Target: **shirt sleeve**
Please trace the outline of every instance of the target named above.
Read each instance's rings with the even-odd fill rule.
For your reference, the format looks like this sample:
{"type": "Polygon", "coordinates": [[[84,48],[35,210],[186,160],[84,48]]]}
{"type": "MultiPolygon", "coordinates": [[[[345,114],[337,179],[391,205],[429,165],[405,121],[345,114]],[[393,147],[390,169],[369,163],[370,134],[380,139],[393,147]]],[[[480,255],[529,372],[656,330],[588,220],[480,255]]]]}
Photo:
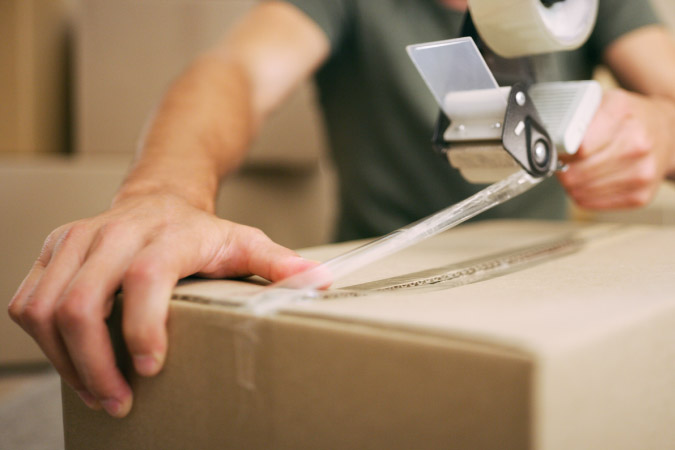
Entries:
{"type": "Polygon", "coordinates": [[[600,0],[597,21],[595,28],[590,39],[594,52],[600,57],[609,45],[622,36],[634,30],[648,25],[659,24],[660,22],[649,0],[600,0]]]}
{"type": "Polygon", "coordinates": [[[330,42],[333,49],[339,46],[340,42],[344,39],[349,29],[353,14],[353,0],[283,0],[299,9],[311,19],[324,31],[330,42]]]}

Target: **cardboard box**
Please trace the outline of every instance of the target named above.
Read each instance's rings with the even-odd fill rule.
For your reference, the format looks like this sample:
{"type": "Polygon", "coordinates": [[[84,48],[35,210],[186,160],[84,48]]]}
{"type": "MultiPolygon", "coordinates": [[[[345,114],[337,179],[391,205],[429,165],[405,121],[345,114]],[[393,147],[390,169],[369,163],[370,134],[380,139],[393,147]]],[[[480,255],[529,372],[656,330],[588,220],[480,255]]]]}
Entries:
{"type": "Polygon", "coordinates": [[[652,4],[656,9],[665,23],[669,25],[673,29],[675,29],[675,4],[670,0],[652,0],[652,4]]]}
{"type": "Polygon", "coordinates": [[[66,151],[67,142],[67,83],[66,79],[68,26],[71,10],[71,0],[3,0],[0,4],[0,29],[2,33],[0,46],[0,152],[19,152],[26,153],[66,151]]]}
{"type": "MultiPolygon", "coordinates": [[[[10,320],[6,312],[6,306],[37,257],[46,236],[55,228],[66,223],[95,215],[107,209],[127,170],[130,161],[128,157],[119,155],[104,157],[94,156],[73,158],[48,156],[25,158],[0,158],[0,201],[3,217],[0,221],[0,254],[5,255],[6,263],[0,273],[0,365],[14,365],[44,361],[44,356],[29,336],[10,320]]],[[[230,220],[261,228],[273,239],[282,244],[292,247],[315,245],[329,241],[332,227],[333,201],[331,186],[326,182],[329,178],[317,168],[304,171],[277,170],[273,171],[245,171],[231,176],[220,188],[216,209],[217,214],[230,220]]]]}
{"type": "MultiPolygon", "coordinates": [[[[89,410],[66,388],[63,393],[66,449],[314,449],[607,449],[670,448],[675,440],[675,389],[671,388],[675,373],[675,228],[504,221],[462,226],[346,277],[320,299],[287,305],[268,317],[252,316],[243,295],[261,287],[234,281],[188,280],[175,289],[169,320],[170,347],[165,369],[156,378],[142,379],[128,372],[136,397],[130,416],[120,421],[89,410]]],[[[322,259],[338,254],[356,244],[342,244],[304,251],[305,256],[322,259]]]]}
{"type": "Polygon", "coordinates": [[[0,365],[15,365],[45,361],[45,357],[33,340],[10,319],[6,311],[8,303],[38,256],[44,240],[53,229],[63,224],[99,213],[107,208],[128,164],[127,160],[80,161],[61,157],[42,156],[29,158],[13,158],[7,157],[0,159],[0,201],[3,217],[0,221],[0,254],[5,255],[5,263],[0,274],[0,365]]]}
{"type": "MultiPolygon", "coordinates": [[[[136,149],[141,130],[149,115],[173,80],[182,72],[194,57],[220,40],[232,24],[255,4],[257,0],[228,0],[224,1],[194,0],[86,0],[81,3],[76,44],[75,92],[76,96],[76,146],[78,152],[89,153],[131,154],[136,149]]],[[[322,124],[315,103],[313,86],[307,83],[278,111],[270,117],[247,158],[247,165],[299,168],[316,166],[325,146],[322,124]]]]}

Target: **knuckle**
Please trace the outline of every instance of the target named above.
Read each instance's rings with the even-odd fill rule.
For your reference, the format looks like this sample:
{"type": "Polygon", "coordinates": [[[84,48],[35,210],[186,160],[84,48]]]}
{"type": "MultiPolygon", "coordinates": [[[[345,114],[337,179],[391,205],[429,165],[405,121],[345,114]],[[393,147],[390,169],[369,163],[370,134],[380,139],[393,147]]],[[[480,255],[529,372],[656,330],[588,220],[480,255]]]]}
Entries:
{"type": "Polygon", "coordinates": [[[657,170],[656,165],[653,161],[649,161],[640,165],[636,173],[635,180],[635,185],[642,188],[650,186],[656,183],[657,179],[657,170]]]}
{"type": "Polygon", "coordinates": [[[161,263],[155,260],[154,261],[146,260],[138,260],[131,263],[126,272],[124,277],[125,281],[140,282],[152,282],[161,278],[164,271],[161,263]]]}
{"type": "Polygon", "coordinates": [[[109,236],[114,238],[122,236],[126,234],[128,227],[126,223],[118,219],[114,219],[116,220],[111,220],[101,226],[100,233],[105,236],[109,236]]]}
{"type": "Polygon", "coordinates": [[[81,222],[76,222],[67,227],[60,236],[59,240],[56,245],[61,244],[62,246],[66,246],[72,244],[76,242],[88,233],[89,225],[83,221],[79,221],[81,222]]]}
{"type": "Polygon", "coordinates": [[[45,306],[40,302],[33,301],[28,303],[19,313],[21,323],[28,329],[34,331],[38,330],[46,326],[53,318],[53,312],[51,308],[45,306]]]}
{"type": "Polygon", "coordinates": [[[586,183],[582,175],[581,175],[575,171],[570,170],[569,173],[563,173],[560,180],[563,186],[567,191],[568,193],[573,194],[583,191],[584,187],[586,183]]]}
{"type": "Polygon", "coordinates": [[[69,240],[75,239],[75,238],[79,237],[87,232],[89,227],[87,223],[83,221],[79,221],[72,224],[65,232],[64,239],[69,240]]]}
{"type": "Polygon", "coordinates": [[[253,227],[247,227],[246,234],[247,239],[254,242],[262,242],[269,241],[269,238],[261,229],[253,227]]]}
{"type": "Polygon", "coordinates": [[[44,241],[39,255],[36,261],[36,264],[43,266],[47,265],[51,255],[52,251],[64,234],[68,229],[71,225],[65,225],[54,230],[46,237],[44,241]]]}
{"type": "Polygon", "coordinates": [[[568,192],[572,190],[575,186],[575,179],[573,175],[569,173],[562,173],[558,175],[558,177],[561,183],[568,191],[568,192]]]}
{"type": "Polygon", "coordinates": [[[629,156],[639,158],[650,155],[654,149],[654,143],[645,129],[644,125],[636,120],[631,120],[626,126],[626,130],[631,139],[629,156]]]}
{"type": "Polygon", "coordinates": [[[650,152],[650,148],[637,142],[632,145],[630,150],[627,154],[628,158],[633,159],[639,159],[648,156],[650,152]]]}
{"type": "Polygon", "coordinates": [[[107,243],[114,244],[122,242],[129,236],[130,228],[129,224],[119,220],[114,220],[108,222],[101,226],[98,233],[102,242],[107,243]]]}
{"type": "Polygon", "coordinates": [[[22,309],[17,296],[14,296],[10,301],[7,308],[8,313],[10,317],[14,322],[19,323],[21,322],[21,309],[22,309]]]}
{"type": "Polygon", "coordinates": [[[55,318],[59,328],[66,329],[72,329],[81,327],[90,321],[93,317],[92,303],[84,290],[80,288],[73,288],[64,298],[55,311],[55,318]]]}
{"type": "Polygon", "coordinates": [[[645,135],[644,130],[641,129],[639,134],[637,135],[635,143],[634,148],[638,156],[646,156],[651,154],[654,149],[654,143],[645,135]]]}
{"type": "Polygon", "coordinates": [[[67,228],[61,227],[59,227],[51,232],[46,238],[43,244],[43,248],[48,248],[53,246],[58,239],[64,232],[67,228]]]}

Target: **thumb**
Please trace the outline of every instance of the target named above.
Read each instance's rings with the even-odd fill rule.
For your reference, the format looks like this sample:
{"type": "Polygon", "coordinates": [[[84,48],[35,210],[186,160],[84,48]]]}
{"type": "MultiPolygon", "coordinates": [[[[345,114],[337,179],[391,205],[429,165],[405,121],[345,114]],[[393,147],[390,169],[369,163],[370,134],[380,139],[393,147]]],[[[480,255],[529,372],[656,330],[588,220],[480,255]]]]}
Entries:
{"type": "Polygon", "coordinates": [[[273,282],[281,280],[297,273],[303,272],[317,266],[318,262],[308,260],[301,257],[293,251],[272,241],[267,235],[258,229],[239,225],[236,230],[231,230],[233,234],[230,240],[226,260],[230,270],[226,270],[227,274],[235,276],[257,275],[273,282]]]}

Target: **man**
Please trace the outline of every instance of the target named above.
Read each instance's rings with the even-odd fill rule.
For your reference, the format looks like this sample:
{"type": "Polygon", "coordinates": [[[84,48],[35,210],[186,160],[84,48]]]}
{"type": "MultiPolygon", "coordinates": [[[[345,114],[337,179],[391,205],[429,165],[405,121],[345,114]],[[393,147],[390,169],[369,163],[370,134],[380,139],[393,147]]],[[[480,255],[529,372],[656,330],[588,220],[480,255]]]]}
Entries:
{"type": "MultiPolygon", "coordinates": [[[[115,364],[104,320],[110,312],[113,294],[120,285],[124,291],[123,333],[137,373],[151,377],[161,370],[167,347],[165,327],[170,291],[178,279],[195,273],[208,277],[229,277],[256,274],[275,281],[314,265],[268,239],[261,231],[214,217],[214,197],[220,178],[235,169],[244,157],[248,144],[266,118],[301,81],[316,71],[341,181],[340,239],[381,233],[466,197],[473,191],[427,147],[436,107],[409,62],[402,63],[406,44],[457,37],[467,0],[325,0],[266,1],[252,10],[218,45],[198,58],[167,92],[145,135],[139,156],[108,211],[96,217],[68,224],[50,234],[38,259],[8,307],[12,318],[34,337],[64,379],[90,408],[104,408],[111,416],[124,417],[131,408],[133,394],[115,364]]],[[[534,60],[539,71],[560,73],[595,55],[603,59],[627,89],[608,93],[568,171],[558,177],[560,184],[581,207],[618,208],[647,204],[663,179],[675,172],[675,45],[670,35],[656,24],[647,3],[629,0],[601,0],[600,20],[590,44],[579,52],[534,60]]],[[[557,182],[550,182],[492,214],[544,217],[561,216],[562,200],[557,182]]]]}

